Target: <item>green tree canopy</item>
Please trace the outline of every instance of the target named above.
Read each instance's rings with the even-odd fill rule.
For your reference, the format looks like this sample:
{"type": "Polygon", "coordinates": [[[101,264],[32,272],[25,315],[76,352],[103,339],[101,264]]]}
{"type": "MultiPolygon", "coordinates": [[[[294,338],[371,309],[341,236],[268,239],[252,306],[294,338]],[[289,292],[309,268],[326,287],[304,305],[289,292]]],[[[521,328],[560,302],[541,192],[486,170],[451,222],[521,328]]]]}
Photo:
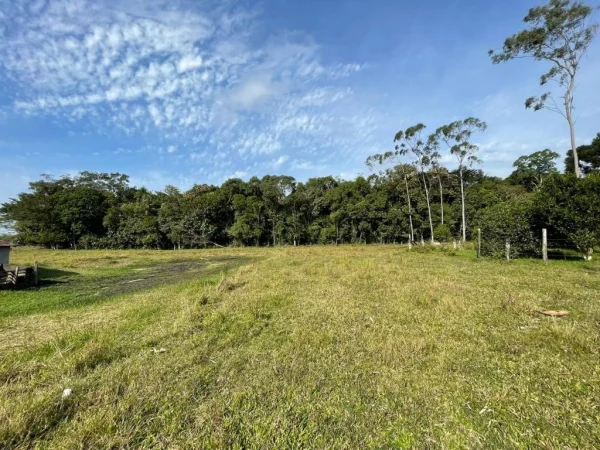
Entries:
{"type": "MultiPolygon", "coordinates": [[[[577,148],[577,152],[579,159],[579,167],[581,172],[586,175],[592,172],[596,172],[600,171],[600,134],[599,132],[589,145],[582,145],[577,148]]],[[[574,173],[574,163],[573,152],[569,150],[565,159],[565,173],[574,173]]]]}
{"type": "Polygon", "coordinates": [[[522,185],[529,190],[534,190],[538,188],[542,185],[544,179],[549,175],[558,172],[555,161],[559,158],[559,154],[547,149],[530,154],[519,157],[513,164],[514,170],[508,178],[509,182],[522,185]]]}

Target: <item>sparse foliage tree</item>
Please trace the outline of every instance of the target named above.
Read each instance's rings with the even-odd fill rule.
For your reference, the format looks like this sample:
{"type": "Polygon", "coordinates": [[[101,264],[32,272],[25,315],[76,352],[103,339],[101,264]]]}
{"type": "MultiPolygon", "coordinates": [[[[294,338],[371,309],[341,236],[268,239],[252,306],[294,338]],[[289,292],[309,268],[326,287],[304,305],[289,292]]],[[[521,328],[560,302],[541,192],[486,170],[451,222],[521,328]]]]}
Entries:
{"type": "Polygon", "coordinates": [[[441,224],[443,225],[445,224],[444,217],[444,201],[443,178],[447,178],[449,174],[447,169],[440,164],[439,158],[434,161],[433,170],[436,177],[438,181],[439,190],[440,194],[440,204],[441,224]]]}
{"type": "Polygon", "coordinates": [[[435,141],[431,135],[426,141],[422,139],[422,134],[426,127],[424,124],[417,124],[395,134],[394,142],[396,142],[395,151],[402,156],[411,154],[414,159],[414,164],[422,178],[425,194],[428,212],[431,242],[434,242],[434,229],[431,210],[430,193],[430,181],[427,174],[432,167],[433,161],[440,157],[439,155],[435,141]]]}
{"type": "Polygon", "coordinates": [[[574,160],[575,175],[579,177],[580,173],[576,143],[574,109],[574,94],[576,86],[576,79],[582,58],[596,35],[598,24],[589,22],[594,9],[580,1],[562,0],[550,0],[547,5],[531,8],[523,21],[528,24],[528,28],[506,39],[501,52],[490,50],[489,54],[495,64],[519,58],[531,58],[537,61],[543,61],[551,64],[551,68],[540,77],[540,84],[544,87],[550,80],[555,82],[564,90],[561,107],[553,98],[551,92],[544,93],[539,97],[531,97],[526,100],[525,106],[536,111],[544,108],[561,114],[569,124],[571,148],[574,160]]]}
{"type": "Polygon", "coordinates": [[[464,174],[465,170],[480,162],[480,160],[475,154],[480,148],[471,142],[471,138],[474,132],[484,132],[487,128],[487,124],[476,118],[471,117],[464,120],[452,122],[437,129],[435,134],[437,138],[445,143],[450,148],[450,153],[457,158],[460,183],[461,203],[462,225],[462,238],[464,243],[466,240],[466,224],[465,201],[464,174]]]}

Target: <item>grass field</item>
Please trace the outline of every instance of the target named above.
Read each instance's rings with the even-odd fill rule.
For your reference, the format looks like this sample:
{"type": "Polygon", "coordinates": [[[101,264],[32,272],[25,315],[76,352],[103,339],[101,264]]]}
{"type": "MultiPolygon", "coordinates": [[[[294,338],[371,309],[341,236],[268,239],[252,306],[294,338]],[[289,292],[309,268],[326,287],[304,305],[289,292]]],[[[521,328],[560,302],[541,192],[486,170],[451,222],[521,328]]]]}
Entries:
{"type": "Polygon", "coordinates": [[[45,283],[41,289],[0,293],[0,448],[236,448],[240,449],[363,448],[600,448],[600,265],[596,263],[521,260],[509,263],[475,258],[466,250],[456,255],[438,250],[421,253],[393,245],[190,251],[50,251],[19,248],[13,252],[13,263],[40,262],[45,283]],[[567,309],[571,315],[559,320],[535,312],[542,309],[567,309]],[[73,394],[61,398],[68,387],[73,394]]]}

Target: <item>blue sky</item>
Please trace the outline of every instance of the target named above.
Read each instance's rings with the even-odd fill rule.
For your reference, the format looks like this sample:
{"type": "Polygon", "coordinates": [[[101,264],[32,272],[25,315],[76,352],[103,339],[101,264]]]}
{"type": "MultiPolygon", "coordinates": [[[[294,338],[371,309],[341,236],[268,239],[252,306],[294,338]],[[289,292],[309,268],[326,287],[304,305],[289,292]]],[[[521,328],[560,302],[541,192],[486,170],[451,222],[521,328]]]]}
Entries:
{"type": "MultiPolygon", "coordinates": [[[[494,67],[486,50],[500,47],[505,37],[519,30],[527,9],[540,1],[516,0],[489,2],[470,0],[325,0],[203,1],[119,0],[0,0],[0,202],[22,191],[43,172],[58,176],[83,170],[127,173],[134,184],[160,190],[168,183],[186,189],[197,183],[221,184],[226,178],[286,174],[302,179],[329,174],[346,178],[369,173],[363,162],[369,154],[392,149],[395,131],[421,121],[431,128],[472,115],[488,122],[489,130],[477,138],[486,173],[507,176],[514,160],[521,155],[549,147],[563,154],[568,147],[566,122],[555,113],[526,111],[523,104],[526,97],[543,91],[537,83],[544,66],[522,60],[494,67]]],[[[577,92],[578,143],[588,143],[600,129],[600,43],[596,41],[583,64],[577,92]]]]}

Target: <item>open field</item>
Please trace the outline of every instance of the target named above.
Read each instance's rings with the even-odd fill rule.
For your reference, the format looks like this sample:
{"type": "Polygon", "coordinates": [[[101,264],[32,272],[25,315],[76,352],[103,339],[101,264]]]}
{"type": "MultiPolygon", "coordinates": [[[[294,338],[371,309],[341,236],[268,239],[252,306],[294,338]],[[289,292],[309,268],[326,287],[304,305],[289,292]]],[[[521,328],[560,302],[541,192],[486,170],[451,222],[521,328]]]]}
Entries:
{"type": "Polygon", "coordinates": [[[470,251],[421,253],[396,246],[347,246],[193,251],[50,251],[19,248],[12,254],[15,265],[39,260],[46,283],[41,289],[0,293],[0,448],[462,448],[600,448],[600,264],[554,261],[547,266],[531,259],[511,262],[475,259],[470,251]],[[552,319],[536,313],[538,309],[564,309],[572,312],[564,319],[552,319]],[[65,388],[73,389],[70,397],[60,398],[65,388]]]}

